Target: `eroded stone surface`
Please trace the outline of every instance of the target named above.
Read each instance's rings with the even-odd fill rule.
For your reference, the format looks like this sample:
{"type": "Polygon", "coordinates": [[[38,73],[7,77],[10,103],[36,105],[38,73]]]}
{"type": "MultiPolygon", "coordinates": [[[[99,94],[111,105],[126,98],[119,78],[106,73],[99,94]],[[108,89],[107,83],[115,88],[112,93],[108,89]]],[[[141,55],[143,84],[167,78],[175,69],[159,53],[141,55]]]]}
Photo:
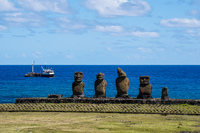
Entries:
{"type": "Polygon", "coordinates": [[[48,98],[62,98],[62,94],[50,94],[49,93],[48,98]]]}
{"type": "Polygon", "coordinates": [[[165,86],[162,90],[162,94],[161,99],[166,99],[164,100],[169,99],[168,92],[168,88],[166,87],[165,86]]]}
{"type": "Polygon", "coordinates": [[[116,80],[116,83],[117,93],[116,97],[126,98],[130,98],[129,94],[128,96],[129,84],[129,80],[126,76],[126,73],[121,69],[119,68],[117,69],[118,77],[116,80]]]}
{"type": "Polygon", "coordinates": [[[163,104],[167,105],[184,104],[196,105],[200,106],[200,100],[188,99],[175,99],[163,100],[159,98],[153,99],[137,99],[133,98],[127,99],[109,98],[100,99],[92,98],[79,98],[75,99],[71,98],[18,98],[17,100],[16,98],[16,103],[95,103],[95,104],[110,103],[108,104],[116,103],[114,104],[118,103],[129,104],[127,103],[134,104],[163,104]]]}
{"type": "Polygon", "coordinates": [[[152,98],[152,86],[153,85],[149,84],[150,78],[149,76],[140,76],[140,80],[139,78],[140,82],[139,91],[139,94],[137,98],[145,99],[152,98]]]}
{"type": "Polygon", "coordinates": [[[82,81],[83,77],[83,73],[81,72],[75,72],[74,77],[75,82],[72,83],[72,89],[73,93],[72,98],[79,97],[77,98],[82,97],[80,98],[84,97],[83,93],[85,85],[82,81]]]}
{"type": "Polygon", "coordinates": [[[97,80],[95,82],[95,93],[94,98],[105,98],[106,97],[105,90],[106,92],[107,83],[105,79],[104,81],[104,74],[102,73],[98,73],[96,76],[97,80]]]}

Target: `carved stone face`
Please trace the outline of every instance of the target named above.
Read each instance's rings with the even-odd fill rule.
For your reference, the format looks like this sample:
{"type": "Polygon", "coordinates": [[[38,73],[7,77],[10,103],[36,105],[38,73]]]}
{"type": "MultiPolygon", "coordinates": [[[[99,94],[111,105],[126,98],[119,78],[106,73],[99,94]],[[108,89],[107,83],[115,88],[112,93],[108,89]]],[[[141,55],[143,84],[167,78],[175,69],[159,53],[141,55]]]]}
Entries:
{"type": "Polygon", "coordinates": [[[75,82],[82,82],[83,76],[83,72],[75,72],[74,76],[75,82]]]}
{"type": "Polygon", "coordinates": [[[140,82],[140,84],[144,85],[148,85],[150,80],[150,77],[148,76],[140,76],[140,80],[139,78],[140,82]]]}
{"type": "Polygon", "coordinates": [[[166,87],[165,86],[162,90],[162,95],[164,95],[168,96],[168,88],[166,87]]]}
{"type": "Polygon", "coordinates": [[[104,78],[104,74],[102,73],[98,73],[96,77],[98,81],[99,80],[103,80],[104,78]]]}
{"type": "Polygon", "coordinates": [[[117,69],[118,77],[126,77],[126,73],[121,69],[119,68],[117,69]]]}

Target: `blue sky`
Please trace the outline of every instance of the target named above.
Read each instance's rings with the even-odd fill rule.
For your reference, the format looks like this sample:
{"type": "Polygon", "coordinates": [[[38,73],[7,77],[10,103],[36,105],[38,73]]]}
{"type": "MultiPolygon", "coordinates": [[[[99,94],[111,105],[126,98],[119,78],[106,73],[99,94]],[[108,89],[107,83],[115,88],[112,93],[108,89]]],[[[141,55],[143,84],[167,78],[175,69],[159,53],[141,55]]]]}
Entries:
{"type": "Polygon", "coordinates": [[[53,65],[200,65],[200,0],[0,0],[0,65],[20,65],[31,64],[34,60],[38,65],[46,63],[53,65]]]}

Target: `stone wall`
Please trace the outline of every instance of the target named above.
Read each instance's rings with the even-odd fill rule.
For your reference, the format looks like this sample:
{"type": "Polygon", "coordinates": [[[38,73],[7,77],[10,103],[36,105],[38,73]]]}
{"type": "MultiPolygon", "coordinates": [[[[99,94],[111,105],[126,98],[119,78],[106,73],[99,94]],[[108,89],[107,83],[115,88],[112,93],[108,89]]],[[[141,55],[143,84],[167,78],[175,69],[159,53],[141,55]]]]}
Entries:
{"type": "Polygon", "coordinates": [[[168,105],[173,104],[182,104],[199,105],[200,107],[200,100],[184,99],[162,99],[158,98],[148,99],[141,99],[131,98],[127,99],[119,98],[18,98],[17,100],[16,98],[16,103],[91,103],[95,104],[108,103],[113,104],[111,103],[116,103],[133,104],[164,104],[168,105]]]}

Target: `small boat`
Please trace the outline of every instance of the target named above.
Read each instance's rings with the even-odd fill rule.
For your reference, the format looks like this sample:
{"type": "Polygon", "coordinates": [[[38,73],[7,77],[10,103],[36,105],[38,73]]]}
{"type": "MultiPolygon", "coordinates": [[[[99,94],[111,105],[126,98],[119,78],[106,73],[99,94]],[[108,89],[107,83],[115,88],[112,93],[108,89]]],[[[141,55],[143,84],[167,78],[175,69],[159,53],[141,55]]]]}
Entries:
{"type": "Polygon", "coordinates": [[[41,65],[41,67],[43,71],[42,73],[35,73],[34,70],[34,63],[36,62],[33,62],[32,65],[32,72],[30,72],[27,74],[25,74],[25,77],[55,77],[54,71],[53,71],[51,67],[51,69],[47,69],[46,67],[46,63],[45,66],[45,67],[44,69],[41,65]]]}
{"type": "Polygon", "coordinates": [[[44,70],[43,71],[41,75],[41,77],[54,77],[55,75],[54,76],[54,71],[53,71],[51,67],[51,69],[47,69],[46,67],[46,63],[45,65],[45,70],[42,66],[40,67],[44,70]]]}

